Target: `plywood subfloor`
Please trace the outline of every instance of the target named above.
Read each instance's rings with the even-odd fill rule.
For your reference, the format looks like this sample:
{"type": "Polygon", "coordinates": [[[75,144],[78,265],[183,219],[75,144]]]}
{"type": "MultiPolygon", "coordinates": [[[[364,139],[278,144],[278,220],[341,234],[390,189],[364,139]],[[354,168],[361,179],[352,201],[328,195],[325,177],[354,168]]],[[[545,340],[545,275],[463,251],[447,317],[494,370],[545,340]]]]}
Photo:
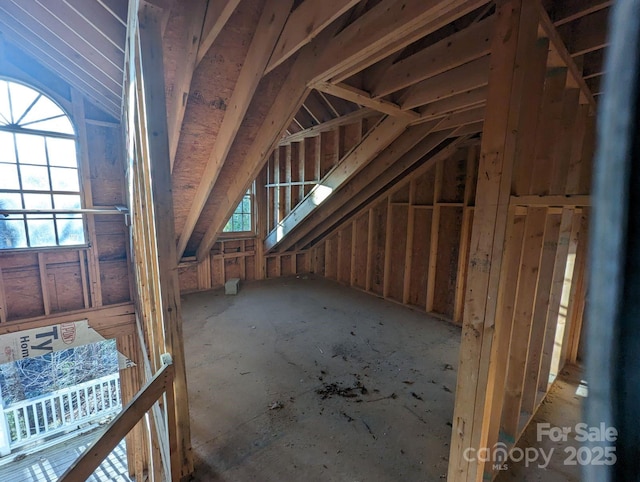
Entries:
{"type": "Polygon", "coordinates": [[[238,296],[226,296],[219,291],[189,295],[182,301],[193,440],[197,481],[438,481],[446,475],[454,400],[460,332],[454,325],[325,280],[301,277],[242,284],[238,296]]]}

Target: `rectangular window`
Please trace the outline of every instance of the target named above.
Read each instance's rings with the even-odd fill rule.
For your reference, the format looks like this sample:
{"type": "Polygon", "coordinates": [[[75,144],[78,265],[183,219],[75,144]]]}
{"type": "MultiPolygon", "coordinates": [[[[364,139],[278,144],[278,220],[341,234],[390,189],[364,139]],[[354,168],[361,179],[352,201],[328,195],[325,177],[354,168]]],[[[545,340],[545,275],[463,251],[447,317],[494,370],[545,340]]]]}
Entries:
{"type": "Polygon", "coordinates": [[[253,233],[254,230],[253,225],[253,198],[252,189],[249,189],[232,215],[223,229],[223,233],[253,233]]]}

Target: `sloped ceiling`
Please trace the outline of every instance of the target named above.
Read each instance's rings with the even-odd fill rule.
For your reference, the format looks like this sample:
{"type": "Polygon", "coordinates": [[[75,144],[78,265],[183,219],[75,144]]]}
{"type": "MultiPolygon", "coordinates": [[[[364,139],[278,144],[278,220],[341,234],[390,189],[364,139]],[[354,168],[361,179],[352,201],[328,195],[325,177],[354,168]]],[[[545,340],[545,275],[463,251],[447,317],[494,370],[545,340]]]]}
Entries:
{"type": "Polygon", "coordinates": [[[128,0],[1,0],[0,5],[0,32],[5,41],[25,51],[82,93],[106,112],[119,120],[121,111],[128,0]]]}
{"type": "MultiPolygon", "coordinates": [[[[489,64],[487,44],[493,2],[489,0],[449,0],[436,3],[413,0],[145,0],[164,11],[163,38],[165,77],[178,252],[187,256],[206,254],[242,196],[282,137],[314,135],[313,129],[364,108],[416,124],[437,118],[469,123],[482,121],[489,64]]],[[[116,119],[120,119],[128,0],[0,0],[0,36],[44,65],[116,119]]],[[[594,105],[601,88],[607,17],[612,0],[537,0],[546,8],[543,36],[553,32],[554,59],[559,67],[571,65],[571,87],[581,89],[583,101],[594,105]]]]}

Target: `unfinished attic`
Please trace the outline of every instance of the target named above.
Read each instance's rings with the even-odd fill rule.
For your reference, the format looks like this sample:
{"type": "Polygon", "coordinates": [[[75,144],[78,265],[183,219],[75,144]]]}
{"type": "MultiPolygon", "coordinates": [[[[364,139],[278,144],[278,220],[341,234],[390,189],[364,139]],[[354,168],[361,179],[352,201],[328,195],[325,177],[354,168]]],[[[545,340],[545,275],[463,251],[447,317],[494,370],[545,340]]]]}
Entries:
{"type": "Polygon", "coordinates": [[[620,268],[634,252],[633,214],[635,167],[630,167],[636,133],[640,4],[627,0],[0,0],[0,481],[438,481],[580,481],[637,480],[639,431],[633,415],[635,369],[625,369],[638,334],[615,324],[633,309],[633,270],[620,268]]]}

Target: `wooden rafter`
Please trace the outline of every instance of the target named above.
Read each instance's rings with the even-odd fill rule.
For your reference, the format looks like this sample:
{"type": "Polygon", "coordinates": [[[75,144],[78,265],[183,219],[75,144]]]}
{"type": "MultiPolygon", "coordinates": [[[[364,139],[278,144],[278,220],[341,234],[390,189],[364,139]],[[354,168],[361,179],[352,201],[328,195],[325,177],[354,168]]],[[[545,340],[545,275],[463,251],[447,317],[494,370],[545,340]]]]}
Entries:
{"type": "Polygon", "coordinates": [[[290,15],[266,68],[265,73],[269,72],[281,64],[314,38],[324,29],[344,13],[361,1],[359,0],[306,0],[290,15]]]}
{"type": "MultiPolygon", "coordinates": [[[[490,0],[476,0],[474,1],[463,1],[449,2],[445,5],[440,5],[441,9],[439,13],[431,16],[431,18],[413,30],[404,30],[403,34],[390,37],[383,49],[368,53],[361,59],[352,61],[331,77],[331,83],[341,82],[374,64],[401,50],[416,41],[428,35],[461,17],[488,3],[490,0]]],[[[391,11],[399,9],[397,4],[394,8],[387,2],[386,7],[391,11]]],[[[427,5],[423,1],[416,12],[422,11],[427,5]]],[[[399,21],[395,26],[400,29],[401,25],[399,21]]],[[[409,5],[401,4],[403,9],[409,5]]],[[[410,21],[406,27],[412,26],[410,21]]],[[[413,1],[411,6],[415,7],[413,1]]]]}
{"type": "Polygon", "coordinates": [[[575,57],[590,52],[604,48],[607,44],[607,27],[609,12],[610,9],[606,8],[580,18],[572,22],[562,25],[558,27],[558,32],[564,41],[570,54],[575,57]]]}
{"type": "Polygon", "coordinates": [[[111,43],[123,51],[124,51],[124,40],[126,36],[126,17],[124,22],[117,16],[98,2],[88,2],[84,0],[61,0],[67,5],[88,22],[106,38],[111,43]]]}
{"type": "Polygon", "coordinates": [[[424,31],[425,27],[432,31],[487,2],[485,1],[456,0],[444,3],[440,2],[425,2],[421,0],[410,0],[403,2],[385,0],[378,4],[337,35],[326,49],[316,68],[316,73],[312,78],[312,83],[329,80],[341,75],[356,65],[361,70],[429,33],[424,31]]]}
{"type": "Polygon", "coordinates": [[[322,92],[331,94],[354,103],[373,109],[385,114],[414,120],[418,118],[418,114],[410,110],[402,110],[398,105],[383,99],[374,99],[366,92],[358,89],[347,84],[341,83],[336,85],[325,82],[315,84],[315,88],[322,92]]]}
{"type": "Polygon", "coordinates": [[[284,145],[300,141],[307,138],[319,136],[321,132],[326,132],[334,129],[342,125],[346,125],[352,123],[357,120],[372,116],[375,112],[371,109],[367,108],[363,108],[349,114],[344,115],[323,123],[293,134],[289,134],[281,139],[279,145],[284,145]]]}
{"type": "Polygon", "coordinates": [[[54,50],[64,58],[64,62],[74,65],[119,98],[121,95],[124,57],[121,52],[113,52],[118,59],[111,60],[93,46],[88,44],[73,31],[67,27],[58,19],[43,9],[29,7],[23,3],[15,3],[11,1],[1,3],[0,7],[12,20],[28,31],[33,38],[38,40],[43,48],[54,50]],[[123,63],[118,65],[118,60],[123,63]]]}
{"type": "Polygon", "coordinates": [[[338,190],[399,136],[407,127],[409,121],[392,117],[388,117],[382,121],[343,159],[339,165],[335,168],[312,190],[310,194],[287,215],[265,239],[265,251],[270,251],[320,205],[330,194],[338,190]]]}
{"type": "Polygon", "coordinates": [[[484,86],[488,83],[490,56],[485,56],[423,81],[413,86],[409,89],[400,97],[399,102],[403,109],[414,108],[458,94],[484,86]]]}
{"type": "Polygon", "coordinates": [[[466,91],[459,94],[429,103],[419,109],[422,119],[426,120],[443,116],[453,112],[459,111],[474,107],[485,102],[486,102],[487,90],[486,85],[472,90],[466,91]]]}
{"type": "Polygon", "coordinates": [[[433,168],[438,163],[450,157],[469,137],[463,136],[458,136],[457,131],[450,131],[446,133],[429,134],[417,144],[389,166],[381,166],[387,170],[373,172],[367,173],[367,178],[353,179],[359,183],[353,186],[352,197],[349,202],[343,201],[323,222],[315,224],[306,236],[299,238],[298,245],[306,246],[312,243],[320,242],[374,206],[379,200],[380,193],[391,186],[390,193],[397,189],[397,182],[404,173],[411,172],[411,177],[416,178],[433,168]],[[452,136],[457,138],[443,146],[443,142],[452,136]],[[413,171],[414,166],[425,158],[429,158],[413,171]],[[370,178],[370,183],[364,180],[370,178]]]}
{"type": "Polygon", "coordinates": [[[556,57],[562,64],[566,66],[570,74],[572,83],[581,89],[581,103],[589,104],[595,110],[596,104],[592,94],[589,88],[582,77],[582,72],[579,68],[569,52],[561,37],[540,0],[535,0],[540,20],[540,32],[549,39],[550,47],[550,57],[556,57]]]}
{"type": "Polygon", "coordinates": [[[205,170],[197,190],[178,243],[178,259],[182,256],[192,233],[224,163],[262,76],[270,55],[288,16],[293,2],[292,0],[277,1],[267,3],[261,17],[232,95],[212,151],[209,156],[205,170]]]}
{"type": "Polygon", "coordinates": [[[170,15],[180,14],[186,17],[185,28],[172,47],[172,51],[175,61],[175,71],[172,84],[167,86],[167,112],[171,168],[173,169],[182,124],[186,109],[188,96],[194,71],[196,67],[197,55],[200,42],[200,36],[203,29],[203,20],[207,4],[207,0],[191,0],[187,2],[177,2],[170,15]]]}
{"type": "Polygon", "coordinates": [[[493,28],[494,18],[490,17],[444,39],[394,64],[386,71],[384,76],[372,87],[371,93],[372,97],[381,97],[442,73],[471,61],[489,54],[490,39],[493,28]]]}
{"type": "Polygon", "coordinates": [[[307,94],[310,86],[340,76],[356,67],[361,70],[486,3],[486,0],[456,0],[445,4],[438,2],[384,0],[356,20],[337,35],[334,23],[300,51],[287,79],[247,153],[247,167],[242,169],[242,174],[235,177],[228,188],[228,196],[218,208],[197,250],[197,259],[204,259],[211,248],[224,224],[233,211],[252,180],[256,177],[270,153],[295,115],[307,94]]]}
{"type": "Polygon", "coordinates": [[[221,0],[217,1],[208,1],[208,5],[204,21],[201,40],[198,48],[196,65],[200,63],[213,44],[227,22],[240,2],[240,0],[221,0]]]}
{"type": "Polygon", "coordinates": [[[449,132],[430,133],[433,123],[429,125],[410,127],[394,145],[375,159],[342,191],[337,193],[334,199],[316,214],[304,225],[278,248],[282,252],[295,244],[306,246],[321,239],[325,233],[346,219],[349,219],[384,188],[434,150],[446,140],[449,132]]]}
{"type": "Polygon", "coordinates": [[[566,0],[562,1],[552,0],[544,0],[543,3],[555,25],[558,26],[568,23],[613,5],[613,0],[566,0]]]}

